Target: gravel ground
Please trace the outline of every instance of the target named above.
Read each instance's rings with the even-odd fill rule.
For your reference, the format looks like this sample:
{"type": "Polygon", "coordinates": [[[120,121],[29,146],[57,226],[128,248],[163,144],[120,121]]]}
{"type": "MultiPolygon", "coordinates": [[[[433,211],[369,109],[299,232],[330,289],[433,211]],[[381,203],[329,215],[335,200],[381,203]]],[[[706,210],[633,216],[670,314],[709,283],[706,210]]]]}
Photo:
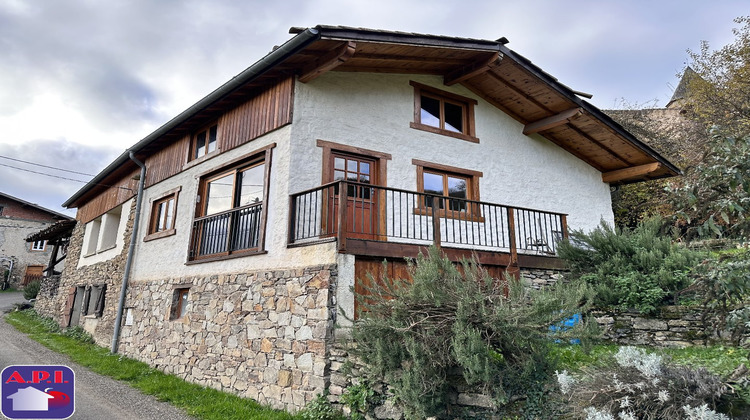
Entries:
{"type": "MultiPolygon", "coordinates": [[[[4,319],[0,320],[0,370],[10,365],[27,364],[66,365],[75,372],[76,382],[75,412],[71,419],[94,420],[104,419],[111,420],[151,420],[171,420],[194,419],[166,402],[160,402],[121,382],[97,374],[72,362],[68,357],[52,351],[33,340],[6,323],[4,319]]],[[[0,318],[15,304],[24,300],[21,293],[0,293],[0,318]]]]}

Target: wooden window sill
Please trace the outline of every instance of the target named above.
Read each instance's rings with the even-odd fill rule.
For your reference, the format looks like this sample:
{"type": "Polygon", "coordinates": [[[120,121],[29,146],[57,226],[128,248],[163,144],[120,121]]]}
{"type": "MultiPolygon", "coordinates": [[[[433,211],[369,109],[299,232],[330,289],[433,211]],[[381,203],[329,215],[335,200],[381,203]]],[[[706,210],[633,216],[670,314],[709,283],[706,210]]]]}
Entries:
{"type": "Polygon", "coordinates": [[[231,259],[244,257],[248,256],[268,254],[268,251],[262,251],[254,250],[256,251],[238,252],[231,254],[219,254],[212,256],[200,257],[196,259],[190,260],[185,263],[185,265],[190,265],[210,262],[221,261],[231,259]]]}
{"type": "Polygon", "coordinates": [[[443,135],[475,143],[479,143],[479,138],[471,136],[463,133],[459,133],[447,130],[441,129],[440,128],[419,123],[410,122],[410,127],[414,129],[425,131],[436,134],[443,135]]]}
{"type": "Polygon", "coordinates": [[[144,242],[152,241],[153,240],[162,238],[175,235],[176,233],[176,229],[172,229],[166,230],[149,234],[144,237],[144,242]]]}

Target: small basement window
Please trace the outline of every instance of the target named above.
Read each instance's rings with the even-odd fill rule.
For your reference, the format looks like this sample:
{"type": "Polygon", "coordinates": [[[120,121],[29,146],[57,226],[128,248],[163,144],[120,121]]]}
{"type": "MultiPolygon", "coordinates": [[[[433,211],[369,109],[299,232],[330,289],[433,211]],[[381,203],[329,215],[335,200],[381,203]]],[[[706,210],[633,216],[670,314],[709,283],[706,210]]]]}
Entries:
{"type": "Polygon", "coordinates": [[[189,293],[189,288],[175,288],[173,294],[169,320],[175,320],[181,318],[187,313],[187,309],[189,293]]]}

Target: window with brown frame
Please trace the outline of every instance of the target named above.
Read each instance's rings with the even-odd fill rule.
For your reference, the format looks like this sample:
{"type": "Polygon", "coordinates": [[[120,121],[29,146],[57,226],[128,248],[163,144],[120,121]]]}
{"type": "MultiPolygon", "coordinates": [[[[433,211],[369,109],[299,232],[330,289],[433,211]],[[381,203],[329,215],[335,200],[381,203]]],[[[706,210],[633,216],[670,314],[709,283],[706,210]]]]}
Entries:
{"type": "Polygon", "coordinates": [[[197,159],[209,154],[217,150],[217,145],[218,125],[214,124],[196,133],[193,137],[191,145],[191,160],[197,159]]]}
{"type": "Polygon", "coordinates": [[[151,214],[149,224],[148,235],[143,239],[147,241],[176,234],[175,228],[176,212],[179,192],[181,188],[179,187],[168,192],[157,199],[152,201],[151,214]]]}
{"type": "Polygon", "coordinates": [[[169,319],[174,320],[182,318],[186,314],[187,310],[189,293],[190,288],[187,287],[183,288],[178,288],[174,289],[173,294],[172,303],[170,307],[170,312],[169,319]]]}
{"type": "Polygon", "coordinates": [[[266,203],[268,196],[268,180],[270,176],[270,155],[273,145],[266,148],[264,152],[257,153],[229,164],[225,167],[210,172],[201,178],[189,258],[191,260],[225,257],[235,254],[259,253],[263,251],[266,214],[266,203]]]}
{"type": "Polygon", "coordinates": [[[413,81],[409,83],[414,87],[414,121],[409,125],[413,128],[453,137],[474,142],[479,142],[475,135],[474,108],[478,101],[437,89],[413,81]]]}
{"type": "Polygon", "coordinates": [[[417,166],[417,186],[420,193],[431,194],[423,196],[415,212],[422,214],[430,214],[434,209],[440,217],[451,217],[462,218],[468,215],[475,217],[481,216],[478,204],[472,202],[479,201],[479,177],[483,176],[481,172],[421,161],[415,159],[411,162],[417,166]]]}

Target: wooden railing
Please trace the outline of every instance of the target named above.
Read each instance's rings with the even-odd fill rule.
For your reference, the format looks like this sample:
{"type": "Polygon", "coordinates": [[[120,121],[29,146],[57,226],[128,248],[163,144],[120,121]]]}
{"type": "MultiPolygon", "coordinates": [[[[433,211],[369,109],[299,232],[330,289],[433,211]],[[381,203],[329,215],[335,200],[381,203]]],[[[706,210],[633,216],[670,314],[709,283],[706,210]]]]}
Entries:
{"type": "Polygon", "coordinates": [[[567,235],[566,215],[552,212],[449,197],[346,181],[339,181],[290,195],[289,245],[300,245],[334,239],[339,240],[339,249],[345,249],[346,239],[360,239],[422,245],[436,244],[441,246],[482,250],[555,256],[558,242],[567,235]]]}
{"type": "Polygon", "coordinates": [[[189,258],[193,260],[208,257],[227,255],[235,252],[256,249],[259,243],[262,208],[262,203],[255,203],[249,205],[194,219],[189,258]]]}

